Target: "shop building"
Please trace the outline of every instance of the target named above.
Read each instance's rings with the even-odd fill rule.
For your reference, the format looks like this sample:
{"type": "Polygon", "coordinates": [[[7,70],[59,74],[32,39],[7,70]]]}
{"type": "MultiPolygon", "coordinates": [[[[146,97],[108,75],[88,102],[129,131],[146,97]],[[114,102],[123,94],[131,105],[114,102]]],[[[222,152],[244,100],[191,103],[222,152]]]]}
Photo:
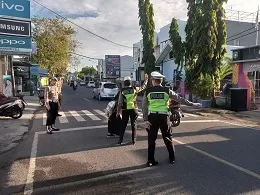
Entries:
{"type": "Polygon", "coordinates": [[[233,50],[233,54],[232,58],[233,64],[233,87],[238,88],[243,88],[247,89],[247,107],[249,110],[250,104],[253,100],[257,105],[259,108],[260,104],[260,45],[256,45],[258,46],[245,47],[240,49],[237,49],[233,50]],[[254,90],[255,98],[253,98],[251,89],[254,90]]]}

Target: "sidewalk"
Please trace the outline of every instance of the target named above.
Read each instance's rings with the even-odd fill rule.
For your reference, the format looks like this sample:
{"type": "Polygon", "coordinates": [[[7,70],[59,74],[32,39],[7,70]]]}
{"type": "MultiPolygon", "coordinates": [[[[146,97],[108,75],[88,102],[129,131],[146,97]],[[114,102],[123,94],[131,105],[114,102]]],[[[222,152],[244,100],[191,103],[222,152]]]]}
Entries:
{"type": "Polygon", "coordinates": [[[29,124],[31,119],[32,119],[37,108],[39,108],[38,97],[36,96],[25,96],[24,99],[28,104],[25,108],[23,115],[20,119],[15,119],[3,117],[0,117],[0,125],[1,123],[0,130],[0,154],[10,150],[18,145],[20,140],[23,138],[24,134],[28,132],[29,130],[29,124]]]}

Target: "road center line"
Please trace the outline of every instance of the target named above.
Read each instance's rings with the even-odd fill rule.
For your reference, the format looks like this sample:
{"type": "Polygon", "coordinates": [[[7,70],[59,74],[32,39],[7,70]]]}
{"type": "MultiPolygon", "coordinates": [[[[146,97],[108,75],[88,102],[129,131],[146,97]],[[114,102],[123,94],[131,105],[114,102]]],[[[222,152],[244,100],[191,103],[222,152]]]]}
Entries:
{"type": "Polygon", "coordinates": [[[89,102],[91,102],[91,101],[85,98],[82,98],[85,100],[89,102]]]}
{"type": "Polygon", "coordinates": [[[185,143],[173,138],[173,141],[177,142],[178,144],[183,145],[188,148],[203,155],[215,160],[224,164],[235,169],[247,174],[258,179],[260,179],[260,175],[244,168],[229,162],[225,160],[213,155],[203,151],[203,150],[198,149],[185,143]]]}

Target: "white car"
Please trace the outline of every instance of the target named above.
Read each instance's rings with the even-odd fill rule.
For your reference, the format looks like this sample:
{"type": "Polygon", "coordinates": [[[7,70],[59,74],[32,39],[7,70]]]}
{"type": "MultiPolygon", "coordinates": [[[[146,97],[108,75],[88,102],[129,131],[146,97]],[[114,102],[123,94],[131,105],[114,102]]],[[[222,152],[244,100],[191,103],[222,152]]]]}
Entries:
{"type": "Polygon", "coordinates": [[[93,81],[89,81],[87,86],[89,87],[93,87],[94,89],[95,85],[95,82],[93,81]]]}
{"type": "Polygon", "coordinates": [[[93,93],[93,98],[97,98],[101,101],[103,99],[113,99],[117,93],[118,92],[118,88],[116,84],[111,82],[102,82],[98,84],[97,88],[94,88],[93,93]]]}

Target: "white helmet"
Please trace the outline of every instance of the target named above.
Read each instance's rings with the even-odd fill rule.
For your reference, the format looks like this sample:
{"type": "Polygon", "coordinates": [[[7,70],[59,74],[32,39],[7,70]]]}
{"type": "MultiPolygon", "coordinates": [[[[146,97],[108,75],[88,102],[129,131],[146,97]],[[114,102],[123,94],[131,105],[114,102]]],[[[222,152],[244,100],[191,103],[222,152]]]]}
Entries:
{"type": "Polygon", "coordinates": [[[130,76],[126,76],[125,78],[124,76],[124,81],[131,81],[131,77],[130,76]]]}
{"type": "Polygon", "coordinates": [[[151,77],[154,79],[161,79],[166,77],[160,73],[156,71],[154,71],[151,73],[151,77]]]}

